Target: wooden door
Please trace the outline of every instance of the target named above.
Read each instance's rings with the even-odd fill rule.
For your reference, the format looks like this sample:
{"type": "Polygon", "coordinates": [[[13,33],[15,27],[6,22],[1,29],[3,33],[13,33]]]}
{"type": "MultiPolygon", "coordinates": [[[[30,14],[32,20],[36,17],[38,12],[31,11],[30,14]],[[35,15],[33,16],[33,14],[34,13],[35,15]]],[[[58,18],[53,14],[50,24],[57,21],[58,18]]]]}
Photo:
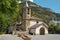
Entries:
{"type": "Polygon", "coordinates": [[[40,28],[40,35],[44,35],[45,34],[45,30],[42,26],[42,28],[40,28]]]}

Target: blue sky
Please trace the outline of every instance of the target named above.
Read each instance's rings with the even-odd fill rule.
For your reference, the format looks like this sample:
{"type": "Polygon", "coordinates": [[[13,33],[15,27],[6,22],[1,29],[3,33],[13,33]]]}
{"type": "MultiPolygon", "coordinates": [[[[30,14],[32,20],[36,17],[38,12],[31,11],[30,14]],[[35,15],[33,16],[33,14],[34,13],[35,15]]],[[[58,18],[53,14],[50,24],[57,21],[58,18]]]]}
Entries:
{"type": "Polygon", "coordinates": [[[60,13],[60,0],[34,0],[34,4],[35,3],[43,7],[51,8],[54,12],[59,13],[60,13]]]}

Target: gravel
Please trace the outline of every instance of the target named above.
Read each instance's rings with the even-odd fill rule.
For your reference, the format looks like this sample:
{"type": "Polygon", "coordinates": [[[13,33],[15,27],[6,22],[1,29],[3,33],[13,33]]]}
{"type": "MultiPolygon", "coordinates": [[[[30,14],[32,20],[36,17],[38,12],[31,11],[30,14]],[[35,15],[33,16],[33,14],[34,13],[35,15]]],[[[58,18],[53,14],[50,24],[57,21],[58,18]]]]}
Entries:
{"type": "MultiPolygon", "coordinates": [[[[60,40],[60,34],[50,34],[46,35],[28,35],[30,36],[32,40],[60,40]]],[[[0,40],[24,40],[20,37],[17,37],[17,35],[11,35],[7,34],[9,35],[0,35],[0,40]]]]}

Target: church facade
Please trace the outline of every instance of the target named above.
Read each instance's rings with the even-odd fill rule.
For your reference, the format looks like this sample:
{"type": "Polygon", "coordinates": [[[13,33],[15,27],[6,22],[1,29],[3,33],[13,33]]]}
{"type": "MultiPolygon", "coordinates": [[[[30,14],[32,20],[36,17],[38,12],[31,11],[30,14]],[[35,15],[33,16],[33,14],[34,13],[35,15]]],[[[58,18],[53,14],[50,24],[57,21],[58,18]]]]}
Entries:
{"type": "Polygon", "coordinates": [[[41,34],[48,34],[48,25],[42,21],[41,20],[41,19],[31,16],[31,8],[29,7],[27,1],[26,4],[23,9],[23,17],[22,28],[23,30],[29,32],[31,34],[36,34],[34,35],[41,34]]]}

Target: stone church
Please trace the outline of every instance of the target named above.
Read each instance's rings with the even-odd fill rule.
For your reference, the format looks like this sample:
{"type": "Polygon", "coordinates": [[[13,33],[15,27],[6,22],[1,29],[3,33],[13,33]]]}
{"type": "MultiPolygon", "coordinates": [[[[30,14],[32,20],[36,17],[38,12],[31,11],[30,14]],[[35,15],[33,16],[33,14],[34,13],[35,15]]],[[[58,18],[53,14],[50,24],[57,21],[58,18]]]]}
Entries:
{"type": "Polygon", "coordinates": [[[23,31],[25,31],[29,34],[34,35],[41,35],[48,34],[48,25],[41,20],[41,19],[38,18],[30,15],[33,13],[31,13],[31,9],[28,4],[27,2],[26,2],[23,8],[23,10],[22,15],[23,13],[22,18],[23,18],[22,22],[18,25],[20,25],[20,29],[23,31]]]}

